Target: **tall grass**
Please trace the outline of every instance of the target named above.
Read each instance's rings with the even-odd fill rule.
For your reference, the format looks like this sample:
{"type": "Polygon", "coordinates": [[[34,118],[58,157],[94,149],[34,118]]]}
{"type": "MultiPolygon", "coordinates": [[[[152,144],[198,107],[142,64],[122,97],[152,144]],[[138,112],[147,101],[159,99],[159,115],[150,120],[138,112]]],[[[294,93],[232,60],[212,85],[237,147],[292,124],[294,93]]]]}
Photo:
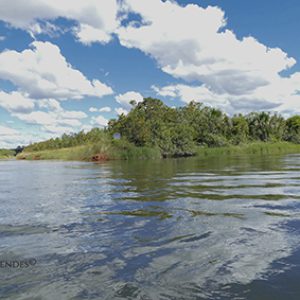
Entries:
{"type": "Polygon", "coordinates": [[[259,142],[254,142],[256,143],[251,143],[234,146],[230,146],[215,148],[202,147],[198,147],[197,152],[197,156],[218,155],[223,155],[244,154],[269,154],[292,153],[300,153],[300,144],[295,144],[287,142],[277,142],[273,143],[259,142]]]}
{"type": "MultiPolygon", "coordinates": [[[[17,155],[17,159],[38,160],[77,160],[81,161],[106,160],[138,160],[143,159],[147,160],[152,159],[158,159],[162,158],[159,148],[143,147],[137,147],[127,141],[121,140],[117,140],[115,141],[106,141],[80,146],[65,148],[54,150],[49,150],[30,152],[25,151],[17,155]]],[[[300,153],[300,145],[286,142],[269,143],[259,142],[235,146],[231,146],[214,148],[204,147],[197,147],[196,156],[216,156],[242,154],[269,154],[292,153],[300,153]]]]}
{"type": "Polygon", "coordinates": [[[158,148],[142,147],[137,147],[125,141],[104,141],[91,144],[81,146],[71,147],[53,150],[49,150],[37,151],[32,152],[24,151],[18,155],[17,154],[17,159],[35,160],[72,160],[89,161],[114,160],[121,159],[119,160],[142,159],[157,159],[161,157],[160,151],[158,148]]]}
{"type": "Polygon", "coordinates": [[[0,149],[0,159],[6,159],[11,158],[15,156],[15,151],[13,150],[4,149],[0,149]]]}

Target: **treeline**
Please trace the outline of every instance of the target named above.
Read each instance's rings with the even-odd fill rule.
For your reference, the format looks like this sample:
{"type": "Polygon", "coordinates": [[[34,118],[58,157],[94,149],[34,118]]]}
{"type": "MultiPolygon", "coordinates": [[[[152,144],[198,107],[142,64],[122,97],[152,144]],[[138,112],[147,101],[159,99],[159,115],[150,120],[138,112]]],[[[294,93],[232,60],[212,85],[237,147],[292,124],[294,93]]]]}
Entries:
{"type": "Polygon", "coordinates": [[[95,128],[86,133],[82,131],[78,133],[69,135],[65,134],[60,138],[53,139],[43,142],[33,144],[25,148],[26,151],[36,151],[52,149],[57,149],[101,142],[106,143],[116,143],[113,137],[117,134],[121,135],[121,140],[117,141],[118,145],[128,143],[140,147],[145,147],[158,148],[164,157],[173,156],[185,156],[194,155],[198,146],[213,147],[219,147],[231,145],[237,145],[245,143],[258,141],[269,142],[289,141],[295,143],[300,143],[300,116],[296,116],[286,119],[279,115],[266,112],[255,112],[245,115],[240,114],[230,117],[220,110],[205,106],[200,103],[192,102],[183,107],[175,108],[169,107],[159,100],[151,98],[147,98],[142,102],[138,103],[132,102],[132,108],[128,115],[122,115],[110,121],[106,129],[101,129],[95,128]]]}
{"type": "Polygon", "coordinates": [[[93,128],[92,130],[86,133],[83,130],[77,133],[69,134],[64,134],[59,138],[53,138],[46,141],[35,143],[25,147],[25,151],[31,152],[34,151],[53,150],[57,149],[73,147],[87,144],[91,144],[101,142],[107,142],[109,135],[107,130],[103,130],[98,128],[93,128]]]}
{"type": "Polygon", "coordinates": [[[295,143],[300,143],[300,116],[294,116],[286,120],[281,115],[264,112],[255,112],[245,115],[240,114],[230,117],[220,110],[205,106],[201,103],[191,102],[187,106],[176,108],[170,108],[158,99],[147,98],[142,102],[137,104],[132,102],[133,108],[127,116],[122,115],[116,120],[109,121],[109,131],[120,133],[122,137],[126,139],[137,146],[142,146],[159,147],[163,156],[184,156],[193,155],[197,146],[218,147],[245,143],[257,141],[270,142],[287,141],[295,143]]]}

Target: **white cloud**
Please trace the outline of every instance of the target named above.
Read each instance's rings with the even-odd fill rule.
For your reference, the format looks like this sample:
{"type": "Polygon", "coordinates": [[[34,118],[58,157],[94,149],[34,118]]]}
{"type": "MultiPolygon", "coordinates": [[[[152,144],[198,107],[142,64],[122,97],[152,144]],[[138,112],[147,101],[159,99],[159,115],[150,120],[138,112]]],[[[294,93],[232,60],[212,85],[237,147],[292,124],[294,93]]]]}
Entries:
{"type": "Polygon", "coordinates": [[[116,108],[115,111],[118,115],[123,115],[121,114],[127,115],[128,113],[128,111],[120,107],[121,108],[116,108]]]}
{"type": "Polygon", "coordinates": [[[295,60],[287,57],[286,53],[277,48],[269,48],[250,37],[239,40],[231,30],[222,30],[226,24],[223,10],[216,7],[203,8],[197,5],[191,4],[184,7],[180,6],[174,2],[155,0],[151,1],[143,0],[126,0],[131,10],[141,15],[145,23],[140,26],[132,25],[120,28],[118,32],[121,43],[125,46],[138,48],[156,59],[163,70],[173,76],[189,80],[197,80],[205,83],[220,93],[227,92],[231,94],[247,93],[260,86],[266,85],[269,81],[281,71],[295,64],[295,60]]]}
{"type": "Polygon", "coordinates": [[[111,36],[104,32],[103,30],[95,28],[89,25],[85,24],[81,24],[80,26],[74,29],[75,33],[77,37],[80,42],[86,45],[90,45],[95,42],[106,43],[110,42],[111,36]]]}
{"type": "Polygon", "coordinates": [[[52,114],[42,111],[35,111],[27,114],[17,113],[12,114],[12,116],[16,117],[21,120],[29,124],[48,125],[52,125],[56,123],[56,119],[55,118],[52,114]]]}
{"type": "Polygon", "coordinates": [[[0,136],[12,136],[20,134],[18,132],[18,131],[12,128],[0,125],[0,136]]]}
{"type": "Polygon", "coordinates": [[[61,53],[59,48],[55,45],[49,42],[36,42],[31,43],[32,48],[20,52],[9,50],[0,53],[0,78],[10,81],[18,87],[21,92],[26,93],[32,98],[38,99],[45,98],[54,98],[59,100],[74,99],[81,99],[86,96],[102,97],[113,93],[111,88],[98,80],[89,81],[81,72],[75,69],[69,64],[61,53]]]}
{"type": "Polygon", "coordinates": [[[173,85],[161,87],[161,88],[154,85],[150,87],[159,95],[165,97],[178,97],[178,90],[177,85],[173,85]]]}
{"type": "Polygon", "coordinates": [[[207,105],[217,106],[215,107],[223,108],[229,105],[229,99],[232,99],[226,95],[219,95],[212,92],[204,86],[191,86],[180,84],[174,85],[165,86],[161,88],[154,86],[152,88],[158,95],[166,97],[178,98],[184,102],[188,103],[192,101],[201,102],[207,105]]]}
{"type": "Polygon", "coordinates": [[[94,107],[90,107],[89,110],[89,111],[93,113],[94,112],[98,112],[98,109],[94,107]]]}
{"type": "Polygon", "coordinates": [[[91,112],[111,112],[111,108],[109,107],[104,107],[100,108],[90,107],[89,110],[91,112]]]}
{"type": "Polygon", "coordinates": [[[52,135],[56,136],[60,136],[64,134],[69,134],[75,132],[75,130],[73,128],[65,126],[48,125],[44,125],[46,126],[43,126],[44,131],[52,135]]]}
{"type": "Polygon", "coordinates": [[[88,117],[86,113],[82,111],[74,111],[66,110],[61,107],[60,103],[54,99],[44,99],[40,100],[36,100],[36,104],[39,108],[44,110],[36,110],[29,113],[15,112],[12,113],[12,116],[17,118],[23,121],[28,124],[34,125],[38,125],[42,126],[42,130],[49,132],[61,132],[61,126],[68,126],[66,132],[70,132],[74,130],[82,125],[80,120],[88,117]],[[58,129],[52,129],[56,127],[58,129]]]}
{"type": "Polygon", "coordinates": [[[97,117],[93,117],[91,123],[94,125],[99,125],[97,126],[103,127],[107,126],[109,120],[108,120],[102,116],[100,115],[97,117]]]}
{"type": "MultiPolygon", "coordinates": [[[[259,95],[254,96],[252,95],[241,95],[219,94],[214,92],[203,85],[199,86],[192,86],[181,84],[173,85],[166,86],[159,88],[155,86],[152,86],[153,90],[159,95],[165,97],[179,98],[182,101],[186,103],[193,101],[204,103],[206,105],[215,107],[219,108],[228,113],[232,114],[241,112],[242,113],[246,113],[250,111],[271,110],[282,111],[281,107],[281,103],[278,99],[278,103],[274,98],[273,101],[269,101],[263,97],[259,97],[259,95]]],[[[299,107],[300,109],[300,102],[299,107]]]]}
{"type": "Polygon", "coordinates": [[[40,99],[42,100],[37,100],[37,105],[42,109],[46,109],[52,111],[62,111],[62,108],[60,104],[57,100],[53,99],[40,99]]]}
{"type": "Polygon", "coordinates": [[[255,108],[257,103],[263,107],[265,102],[267,107],[277,107],[282,110],[281,105],[295,102],[295,94],[299,88],[299,73],[295,73],[289,78],[282,77],[281,72],[290,68],[295,65],[296,61],[279,48],[269,48],[252,37],[237,38],[233,31],[226,29],[226,20],[223,11],[219,8],[210,6],[203,8],[195,4],[180,6],[174,1],[148,0],[126,0],[128,12],[133,12],[141,16],[142,21],[131,22],[125,27],[120,27],[117,31],[121,44],[129,48],[138,48],[155,59],[162,70],[174,77],[189,81],[198,82],[198,87],[191,87],[189,92],[187,86],[178,88],[165,87],[158,92],[163,96],[173,96],[178,95],[185,100],[190,97],[186,96],[191,92],[213,99],[219,103],[230,103],[231,108],[240,106],[249,107],[252,100],[255,108]]]}
{"type": "Polygon", "coordinates": [[[58,119],[56,123],[59,125],[64,125],[72,127],[72,128],[81,126],[82,124],[79,120],[75,119],[58,119]]]}
{"type": "Polygon", "coordinates": [[[87,114],[82,111],[63,111],[60,113],[60,117],[62,118],[73,119],[82,119],[87,118],[87,114]]]}
{"type": "Polygon", "coordinates": [[[10,112],[23,112],[21,113],[32,111],[34,108],[34,100],[18,92],[14,92],[8,93],[1,91],[0,92],[0,106],[10,112]]]}
{"type": "Polygon", "coordinates": [[[0,3],[4,9],[0,10],[0,19],[15,27],[26,30],[33,34],[48,33],[53,25],[51,22],[60,17],[75,21],[79,24],[74,31],[75,34],[80,41],[86,44],[94,42],[108,43],[111,39],[111,35],[119,24],[117,17],[117,0],[58,0],[41,0],[37,1],[33,0],[19,0],[17,4],[15,2],[7,0],[1,0],[0,3]],[[46,21],[46,26],[42,21],[46,21]]]}
{"type": "Polygon", "coordinates": [[[59,111],[35,111],[28,113],[12,113],[12,116],[17,118],[29,124],[42,125],[65,125],[75,127],[77,127],[81,125],[80,119],[86,118],[88,116],[84,112],[78,111],[68,111],[63,110],[59,111]]]}
{"type": "Polygon", "coordinates": [[[128,109],[129,109],[132,107],[130,103],[133,100],[137,102],[137,103],[143,101],[143,97],[140,93],[132,91],[130,91],[123,94],[120,94],[115,97],[116,101],[124,107],[128,109]]]}
{"type": "Polygon", "coordinates": [[[5,36],[0,36],[0,41],[3,41],[7,38],[5,36]]]}
{"type": "Polygon", "coordinates": [[[32,142],[37,141],[41,139],[36,135],[28,133],[29,132],[19,131],[10,127],[0,125],[0,148],[14,148],[19,145],[23,145],[28,144],[29,140],[30,141],[32,142]]]}
{"type": "MultiPolygon", "coordinates": [[[[56,99],[46,99],[34,100],[29,98],[18,92],[6,93],[0,90],[0,107],[2,107],[12,114],[11,116],[19,119],[27,124],[32,125],[39,126],[39,136],[31,134],[17,133],[8,127],[4,128],[2,125],[0,132],[0,144],[4,147],[11,147],[20,144],[28,144],[32,142],[43,140],[55,136],[59,136],[63,133],[69,133],[77,131],[82,127],[81,120],[88,117],[86,113],[82,111],[73,111],[64,109],[56,99]]],[[[11,123],[12,121],[7,121],[11,123]]]]}
{"type": "Polygon", "coordinates": [[[111,112],[111,108],[109,107],[103,107],[99,109],[99,112],[111,112]]]}

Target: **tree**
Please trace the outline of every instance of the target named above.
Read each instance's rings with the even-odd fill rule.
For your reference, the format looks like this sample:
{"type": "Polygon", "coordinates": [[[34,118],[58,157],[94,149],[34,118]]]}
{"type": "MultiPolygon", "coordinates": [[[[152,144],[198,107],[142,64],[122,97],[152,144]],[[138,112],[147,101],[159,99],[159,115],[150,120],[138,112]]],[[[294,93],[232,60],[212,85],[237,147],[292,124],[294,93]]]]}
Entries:
{"type": "Polygon", "coordinates": [[[285,140],[295,143],[300,143],[300,116],[296,115],[286,120],[286,126],[284,136],[285,136],[285,140]]]}
{"type": "Polygon", "coordinates": [[[249,131],[250,137],[254,140],[258,140],[263,141],[265,142],[269,140],[270,136],[270,114],[265,112],[261,112],[259,113],[253,112],[255,113],[250,113],[247,117],[248,127],[249,125],[249,131]]]}
{"type": "Polygon", "coordinates": [[[249,128],[248,123],[245,117],[241,114],[234,116],[231,121],[232,122],[231,135],[231,139],[233,144],[238,144],[243,143],[247,141],[249,136],[249,128]]]}

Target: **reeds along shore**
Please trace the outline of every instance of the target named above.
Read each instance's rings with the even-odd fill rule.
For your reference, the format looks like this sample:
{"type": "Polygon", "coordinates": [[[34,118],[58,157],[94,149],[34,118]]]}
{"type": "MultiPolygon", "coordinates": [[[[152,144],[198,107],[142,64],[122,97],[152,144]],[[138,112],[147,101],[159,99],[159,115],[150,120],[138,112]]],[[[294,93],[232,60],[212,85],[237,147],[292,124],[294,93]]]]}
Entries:
{"type": "MultiPolygon", "coordinates": [[[[120,149],[116,148],[109,151],[103,151],[100,145],[85,145],[75,147],[65,148],[54,150],[49,150],[30,152],[23,152],[17,155],[17,159],[32,160],[66,160],[89,161],[93,161],[97,162],[111,160],[129,160],[152,159],[158,159],[163,158],[158,148],[137,147],[133,146],[126,149],[120,149]]],[[[236,146],[229,146],[216,148],[198,147],[194,156],[201,157],[210,156],[233,155],[241,155],[245,154],[250,155],[257,155],[266,154],[270,155],[275,154],[296,153],[300,153],[300,145],[286,142],[268,143],[259,142],[257,143],[253,143],[236,146]]]]}
{"type": "Polygon", "coordinates": [[[15,155],[16,154],[14,150],[0,149],[0,159],[6,159],[13,158],[15,155]]]}

